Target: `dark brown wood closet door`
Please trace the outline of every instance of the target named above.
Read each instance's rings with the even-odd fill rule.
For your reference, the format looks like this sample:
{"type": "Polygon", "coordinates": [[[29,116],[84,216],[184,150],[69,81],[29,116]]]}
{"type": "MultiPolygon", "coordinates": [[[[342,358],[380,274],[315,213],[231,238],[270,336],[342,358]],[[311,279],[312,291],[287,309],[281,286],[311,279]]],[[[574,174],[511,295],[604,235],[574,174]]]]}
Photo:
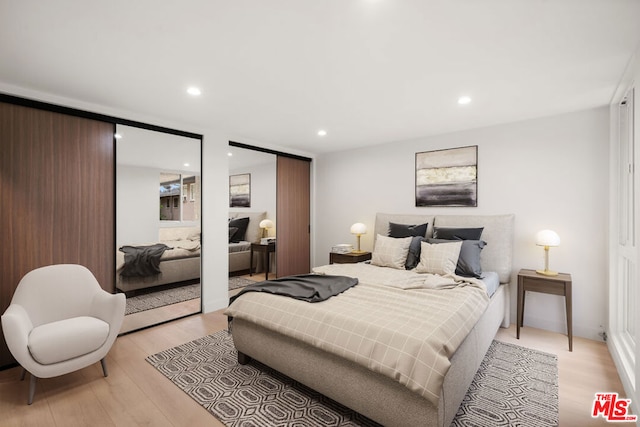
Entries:
{"type": "MultiPolygon", "coordinates": [[[[115,284],[114,197],[114,124],[0,102],[0,201],[3,211],[0,228],[0,314],[5,311],[21,278],[30,270],[46,265],[62,263],[78,263],[90,269],[104,289],[113,293],[115,284]]],[[[0,367],[13,363],[2,334],[0,345],[0,367]]]]}
{"type": "Polygon", "coordinates": [[[281,277],[296,274],[310,273],[310,162],[278,155],[277,162],[277,184],[276,269],[277,276],[281,277]]]}

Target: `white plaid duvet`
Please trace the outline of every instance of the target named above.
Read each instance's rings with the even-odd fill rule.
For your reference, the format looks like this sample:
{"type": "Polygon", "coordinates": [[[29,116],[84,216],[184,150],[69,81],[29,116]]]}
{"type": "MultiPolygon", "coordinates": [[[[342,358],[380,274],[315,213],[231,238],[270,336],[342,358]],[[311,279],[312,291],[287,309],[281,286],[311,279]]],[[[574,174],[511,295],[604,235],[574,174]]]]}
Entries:
{"type": "Polygon", "coordinates": [[[339,295],[319,303],[308,303],[285,297],[259,292],[249,292],[238,298],[224,313],[230,316],[245,319],[353,361],[396,380],[437,405],[444,377],[450,366],[450,359],[486,308],[489,299],[481,282],[455,276],[444,277],[364,264],[334,264],[313,269],[316,273],[342,275],[359,278],[359,284],[339,295]]]}

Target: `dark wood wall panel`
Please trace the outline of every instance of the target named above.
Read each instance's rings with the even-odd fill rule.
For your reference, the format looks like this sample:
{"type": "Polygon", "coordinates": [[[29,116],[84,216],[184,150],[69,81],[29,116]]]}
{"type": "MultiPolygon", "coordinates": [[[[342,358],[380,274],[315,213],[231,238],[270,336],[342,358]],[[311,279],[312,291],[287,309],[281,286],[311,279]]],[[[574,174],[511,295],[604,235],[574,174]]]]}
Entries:
{"type": "Polygon", "coordinates": [[[310,162],[278,155],[277,162],[277,225],[276,254],[277,276],[281,277],[296,274],[310,273],[310,162]]]}
{"type": "MultiPolygon", "coordinates": [[[[6,103],[0,103],[0,200],[3,212],[0,228],[0,312],[4,312],[8,306],[16,286],[23,275],[34,268],[57,263],[78,263],[90,269],[105,290],[113,293],[115,282],[115,255],[114,225],[115,181],[114,124],[6,103]]],[[[3,338],[0,344],[0,367],[13,362],[3,338]]]]}

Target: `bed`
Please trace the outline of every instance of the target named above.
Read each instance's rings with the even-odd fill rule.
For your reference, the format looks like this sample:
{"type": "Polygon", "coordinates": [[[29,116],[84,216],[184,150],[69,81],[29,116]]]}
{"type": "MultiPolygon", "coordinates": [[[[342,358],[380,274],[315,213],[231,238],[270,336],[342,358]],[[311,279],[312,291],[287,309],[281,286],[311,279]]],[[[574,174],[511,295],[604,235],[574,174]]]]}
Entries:
{"type": "MultiPolygon", "coordinates": [[[[415,271],[396,269],[400,276],[394,276],[393,268],[370,265],[335,265],[317,267],[313,271],[319,274],[360,275],[359,284],[341,294],[321,303],[309,304],[281,296],[250,292],[237,299],[225,312],[233,318],[231,331],[241,364],[253,358],[285,374],[385,426],[449,426],[498,328],[509,326],[509,284],[511,280],[514,216],[409,215],[377,214],[374,233],[386,237],[375,241],[374,260],[379,242],[386,242],[390,224],[427,224],[426,238],[433,238],[434,226],[440,231],[449,228],[483,228],[481,240],[487,243],[480,253],[480,262],[483,273],[494,272],[499,283],[490,298],[474,277],[448,289],[421,289],[415,271]],[[448,341],[436,349],[433,362],[423,363],[424,348],[434,346],[430,340],[421,346],[407,340],[412,350],[403,352],[418,361],[412,365],[400,359],[396,364],[371,360],[353,352],[348,346],[337,346],[338,341],[351,342],[355,336],[366,337],[364,350],[375,353],[395,342],[394,329],[383,332],[370,329],[377,319],[393,319],[392,325],[400,337],[402,331],[396,317],[406,318],[413,325],[415,316],[439,311],[418,306],[396,313],[395,303],[379,302],[366,293],[391,292],[406,304],[412,305],[413,296],[422,293],[443,296],[448,292],[458,292],[453,300],[463,299],[455,313],[432,334],[448,336],[448,341]],[[334,341],[327,343],[322,332],[310,333],[315,328],[349,325],[342,320],[351,311],[365,320],[357,334],[335,335],[334,341]],[[291,325],[273,327],[286,312],[300,312],[303,319],[324,319],[315,323],[299,319],[291,325]],[[324,317],[322,305],[329,307],[343,307],[343,311],[337,310],[334,317],[324,317]],[[376,306],[375,311],[359,313],[369,305],[376,306]],[[407,369],[419,372],[418,376],[407,375],[407,369]],[[255,308],[262,305],[270,308],[263,312],[255,308]],[[426,364],[432,365],[428,373],[421,367],[426,364]],[[375,336],[386,336],[376,343],[375,336]],[[385,283],[375,283],[378,277],[385,283]]],[[[441,283],[459,278],[458,274],[446,274],[441,283]]],[[[429,328],[410,328],[422,332],[429,328]]]]}
{"type": "Polygon", "coordinates": [[[164,244],[169,248],[161,254],[158,274],[135,275],[123,274],[125,267],[125,253],[120,250],[116,251],[116,289],[129,295],[137,291],[175,283],[196,281],[200,279],[201,266],[200,261],[201,232],[199,227],[169,227],[159,229],[159,241],[151,243],[126,245],[132,247],[143,247],[158,244],[164,244]]]}
{"type": "MultiPolygon", "coordinates": [[[[266,212],[245,212],[240,211],[229,213],[229,257],[228,261],[229,269],[229,275],[236,275],[245,274],[249,271],[251,264],[250,251],[251,247],[251,243],[259,243],[261,238],[262,232],[259,225],[262,220],[266,218],[266,212]],[[234,229],[241,227],[246,224],[246,230],[238,238],[234,229]]],[[[262,261],[259,257],[255,259],[254,267],[256,272],[263,270],[262,261]]]]}

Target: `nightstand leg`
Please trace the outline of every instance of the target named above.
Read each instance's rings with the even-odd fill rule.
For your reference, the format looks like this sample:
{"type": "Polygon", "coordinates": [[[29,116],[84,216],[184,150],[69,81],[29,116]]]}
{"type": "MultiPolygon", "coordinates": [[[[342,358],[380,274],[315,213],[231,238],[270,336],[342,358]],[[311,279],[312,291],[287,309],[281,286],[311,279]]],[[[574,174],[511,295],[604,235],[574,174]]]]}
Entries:
{"type": "Polygon", "coordinates": [[[572,352],[572,342],[573,338],[572,329],[572,285],[570,282],[565,284],[565,300],[566,306],[567,326],[569,345],[569,351],[572,352]]]}
{"type": "Polygon", "coordinates": [[[253,247],[251,247],[250,250],[250,270],[249,275],[252,276],[253,270],[253,247]]]}
{"type": "Polygon", "coordinates": [[[523,291],[522,296],[522,307],[520,319],[520,326],[523,327],[524,325],[523,321],[524,321],[525,302],[526,300],[526,291],[523,291]]]}
{"type": "Polygon", "coordinates": [[[522,278],[518,277],[517,296],[517,310],[516,327],[516,331],[517,333],[516,336],[518,340],[520,337],[520,329],[523,324],[524,300],[524,291],[523,287],[522,278]]]}

